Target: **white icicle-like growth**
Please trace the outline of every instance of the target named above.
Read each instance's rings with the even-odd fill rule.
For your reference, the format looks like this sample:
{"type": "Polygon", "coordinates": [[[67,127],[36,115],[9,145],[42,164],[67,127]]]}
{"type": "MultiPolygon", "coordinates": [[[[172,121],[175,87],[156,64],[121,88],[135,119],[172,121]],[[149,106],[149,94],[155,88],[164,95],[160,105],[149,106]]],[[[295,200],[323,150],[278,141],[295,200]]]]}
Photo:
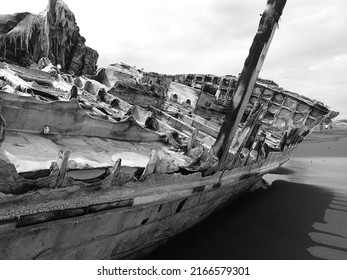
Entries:
{"type": "Polygon", "coordinates": [[[63,71],[70,72],[77,74],[92,74],[96,71],[97,65],[96,65],[98,56],[97,52],[85,46],[85,39],[81,36],[73,13],[63,1],[59,0],[50,0],[45,11],[37,15],[29,13],[21,13],[10,15],[0,15],[0,56],[23,66],[28,66],[34,62],[36,63],[43,57],[48,57],[54,65],[60,64],[63,71]]]}

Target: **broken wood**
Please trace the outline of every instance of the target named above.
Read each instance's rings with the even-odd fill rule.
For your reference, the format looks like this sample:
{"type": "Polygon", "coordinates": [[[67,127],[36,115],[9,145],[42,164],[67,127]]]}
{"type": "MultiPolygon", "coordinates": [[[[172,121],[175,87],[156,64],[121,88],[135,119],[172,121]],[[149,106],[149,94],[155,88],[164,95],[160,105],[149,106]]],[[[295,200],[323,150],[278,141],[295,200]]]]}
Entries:
{"type": "Polygon", "coordinates": [[[154,173],[155,173],[155,169],[157,162],[159,159],[158,152],[154,150],[153,150],[150,155],[149,162],[148,161],[147,165],[140,178],[140,181],[144,181],[148,176],[154,173]]]}
{"type": "Polygon", "coordinates": [[[171,156],[171,155],[163,151],[159,151],[153,150],[150,155],[149,161],[147,165],[140,178],[140,181],[144,181],[150,175],[156,173],[165,173],[163,174],[173,173],[179,169],[178,165],[171,156]]]}
{"type": "Polygon", "coordinates": [[[286,2],[286,0],[268,0],[266,8],[262,15],[259,26],[243,68],[237,83],[233,97],[229,105],[225,120],[222,125],[217,138],[211,149],[211,154],[217,156],[219,160],[218,169],[223,169],[229,154],[229,149],[250,98],[255,83],[264,61],[276,28],[286,2]]]}
{"type": "Polygon", "coordinates": [[[63,186],[64,182],[67,178],[67,165],[70,154],[70,151],[66,151],[60,150],[58,154],[57,164],[59,169],[59,172],[56,178],[55,184],[54,188],[59,188],[63,186]]]}
{"type": "Polygon", "coordinates": [[[2,144],[5,139],[6,127],[6,122],[4,118],[3,119],[1,112],[2,114],[2,110],[1,101],[0,103],[0,149],[2,144]]]}
{"type": "Polygon", "coordinates": [[[78,89],[76,85],[73,85],[70,91],[70,95],[69,100],[74,99],[76,99],[78,96],[78,89]]]}
{"type": "Polygon", "coordinates": [[[246,131],[245,135],[242,140],[242,142],[239,146],[237,152],[234,156],[233,160],[231,162],[231,166],[232,166],[236,163],[238,159],[241,154],[242,149],[245,148],[249,150],[249,152],[259,128],[260,127],[254,128],[257,126],[259,117],[263,112],[264,114],[264,104],[257,103],[257,104],[253,110],[254,111],[250,113],[250,116],[246,122],[244,127],[243,127],[242,131],[246,131]]]}
{"type": "Polygon", "coordinates": [[[197,143],[197,139],[198,131],[197,129],[194,129],[192,133],[190,139],[189,137],[188,147],[188,151],[189,151],[196,147],[197,143]]]}
{"type": "Polygon", "coordinates": [[[121,168],[121,159],[119,158],[115,163],[113,167],[112,167],[110,171],[110,175],[101,182],[101,188],[106,189],[113,186],[116,179],[120,172],[121,168]]]}
{"type": "Polygon", "coordinates": [[[0,192],[6,194],[13,194],[15,195],[25,193],[34,190],[44,188],[51,188],[55,187],[56,183],[57,176],[59,172],[56,161],[54,164],[56,168],[50,171],[52,172],[46,177],[39,178],[34,180],[28,179],[23,178],[22,176],[18,174],[16,168],[10,161],[2,150],[0,150],[0,192]]]}

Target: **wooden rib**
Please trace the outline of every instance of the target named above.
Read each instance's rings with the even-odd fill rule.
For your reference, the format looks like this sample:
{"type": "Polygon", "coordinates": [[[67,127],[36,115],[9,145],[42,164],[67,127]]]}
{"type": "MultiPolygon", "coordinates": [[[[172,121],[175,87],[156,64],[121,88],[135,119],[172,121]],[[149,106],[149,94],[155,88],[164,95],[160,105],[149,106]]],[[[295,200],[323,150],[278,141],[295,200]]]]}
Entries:
{"type": "Polygon", "coordinates": [[[154,150],[153,149],[150,155],[149,160],[145,169],[142,174],[140,178],[140,181],[144,181],[147,177],[155,172],[155,168],[158,160],[159,159],[158,152],[154,150]]]}
{"type": "Polygon", "coordinates": [[[0,149],[2,144],[5,139],[6,123],[5,119],[2,117],[1,113],[2,109],[1,106],[1,102],[0,105],[0,149]]]}
{"type": "Polygon", "coordinates": [[[106,189],[114,185],[115,181],[115,180],[118,176],[120,172],[121,168],[121,159],[119,158],[115,163],[113,167],[112,167],[110,171],[110,175],[101,182],[101,188],[106,189]]]}
{"type": "Polygon", "coordinates": [[[192,149],[196,147],[197,141],[198,130],[196,129],[194,129],[192,133],[190,139],[189,137],[188,147],[188,151],[190,151],[192,149]]]}
{"type": "Polygon", "coordinates": [[[212,154],[218,157],[219,161],[218,168],[223,169],[227,161],[229,154],[229,149],[249,100],[254,87],[255,82],[257,78],[264,61],[279,20],[287,0],[268,0],[266,8],[261,18],[258,30],[255,36],[243,69],[238,80],[233,97],[229,105],[225,120],[222,125],[217,138],[211,149],[212,154]]]}
{"type": "Polygon", "coordinates": [[[59,172],[56,179],[55,186],[53,187],[58,188],[59,188],[63,186],[64,182],[67,178],[66,174],[67,170],[67,165],[70,154],[70,151],[65,151],[61,150],[58,154],[57,165],[58,163],[59,172]]]}

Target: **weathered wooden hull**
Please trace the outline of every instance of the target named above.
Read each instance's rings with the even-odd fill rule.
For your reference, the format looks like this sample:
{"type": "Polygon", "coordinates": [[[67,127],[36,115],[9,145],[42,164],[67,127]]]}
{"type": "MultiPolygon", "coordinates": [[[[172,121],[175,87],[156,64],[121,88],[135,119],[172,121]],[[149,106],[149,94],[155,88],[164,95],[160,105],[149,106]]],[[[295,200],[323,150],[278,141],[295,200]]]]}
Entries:
{"type": "MultiPolygon", "coordinates": [[[[322,119],[337,116],[322,105],[270,85],[258,89],[254,86],[286,0],[268,1],[255,38],[231,99],[223,124],[219,127],[219,120],[208,121],[192,114],[197,105],[218,110],[221,106],[210,106],[220,97],[215,90],[209,98],[205,98],[195,90],[176,84],[167,97],[183,106],[183,111],[179,110],[175,117],[156,108],[163,109],[165,88],[138,84],[143,74],[128,65],[122,64],[110,65],[114,68],[112,78],[106,79],[106,88],[111,86],[110,81],[125,80],[134,86],[118,83],[110,91],[140,105],[154,105],[149,115],[141,113],[141,122],[135,107],[120,116],[114,109],[119,106],[119,99],[109,99],[106,93],[88,81],[81,88],[82,80],[75,80],[75,87],[67,84],[64,94],[55,96],[55,90],[40,91],[20,78],[27,80],[54,86],[55,79],[43,78],[40,73],[35,79],[16,70],[18,77],[8,69],[8,64],[1,65],[3,84],[13,95],[0,91],[0,174],[0,242],[0,259],[106,259],[139,258],[175,235],[193,226],[240,194],[253,188],[263,175],[275,169],[288,160],[292,151],[322,119]],[[70,176],[68,166],[69,152],[76,152],[73,166],[81,166],[79,155],[83,155],[83,164],[92,160],[93,165],[89,168],[70,169],[70,173],[95,171],[96,167],[102,167],[104,171],[101,176],[85,178],[70,176]],[[52,151],[58,154],[58,159],[50,168],[25,170],[26,164],[38,164],[52,159],[52,151]],[[47,100],[63,98],[76,100],[66,101],[42,102],[26,94],[39,94],[35,98],[47,100]],[[14,164],[27,172],[33,172],[27,179],[19,173],[14,164]],[[142,165],[145,151],[151,152],[147,163],[142,165]],[[128,158],[129,165],[122,170],[121,162],[128,158]],[[122,146],[121,141],[130,142],[122,146]],[[111,170],[109,163],[115,162],[111,170]]],[[[187,77],[187,84],[204,91],[203,75],[198,75],[193,82],[187,77]]]]}
{"type": "Polygon", "coordinates": [[[120,197],[109,195],[111,200],[102,204],[92,203],[73,208],[54,209],[44,212],[33,213],[29,211],[22,216],[0,221],[0,259],[110,259],[139,258],[175,235],[193,226],[230,201],[238,195],[249,190],[258,182],[262,175],[278,167],[289,158],[290,150],[286,154],[282,155],[278,153],[269,156],[267,160],[253,165],[219,173],[196,180],[196,175],[163,175],[161,179],[154,175],[144,182],[139,182],[137,187],[141,187],[142,191],[137,190],[135,186],[133,191],[124,192],[120,197]]]}
{"type": "Polygon", "coordinates": [[[159,141],[161,136],[140,126],[131,116],[119,122],[102,119],[90,116],[82,109],[76,100],[66,101],[43,102],[35,99],[30,96],[21,96],[10,94],[5,92],[1,92],[0,97],[0,101],[2,105],[2,114],[7,123],[7,129],[32,133],[41,133],[46,124],[51,128],[50,134],[94,136],[113,139],[129,141],[159,141]]]}

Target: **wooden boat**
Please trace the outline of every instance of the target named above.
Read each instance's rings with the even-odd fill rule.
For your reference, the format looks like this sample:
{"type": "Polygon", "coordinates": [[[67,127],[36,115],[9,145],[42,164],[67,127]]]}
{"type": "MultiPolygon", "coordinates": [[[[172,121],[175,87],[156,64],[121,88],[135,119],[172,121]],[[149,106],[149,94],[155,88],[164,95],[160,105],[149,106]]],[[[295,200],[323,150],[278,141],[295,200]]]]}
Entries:
{"type": "MultiPolygon", "coordinates": [[[[6,64],[0,64],[0,78],[3,83],[0,98],[0,259],[105,259],[138,258],[149,252],[176,234],[188,229],[239,195],[253,189],[263,175],[277,168],[288,160],[296,146],[323,120],[338,115],[320,103],[267,84],[254,85],[270,41],[286,1],[281,0],[275,1],[269,0],[244,69],[238,80],[234,94],[222,125],[194,114],[173,100],[165,101],[166,111],[160,109],[163,104],[142,108],[128,103],[107,93],[109,85],[103,85],[84,77],[76,79],[72,82],[58,75],[34,71],[6,64]],[[180,117],[175,116],[179,109],[180,117]],[[4,83],[11,87],[5,88],[4,83]]],[[[189,89],[173,83],[177,95],[189,89]]]]}

